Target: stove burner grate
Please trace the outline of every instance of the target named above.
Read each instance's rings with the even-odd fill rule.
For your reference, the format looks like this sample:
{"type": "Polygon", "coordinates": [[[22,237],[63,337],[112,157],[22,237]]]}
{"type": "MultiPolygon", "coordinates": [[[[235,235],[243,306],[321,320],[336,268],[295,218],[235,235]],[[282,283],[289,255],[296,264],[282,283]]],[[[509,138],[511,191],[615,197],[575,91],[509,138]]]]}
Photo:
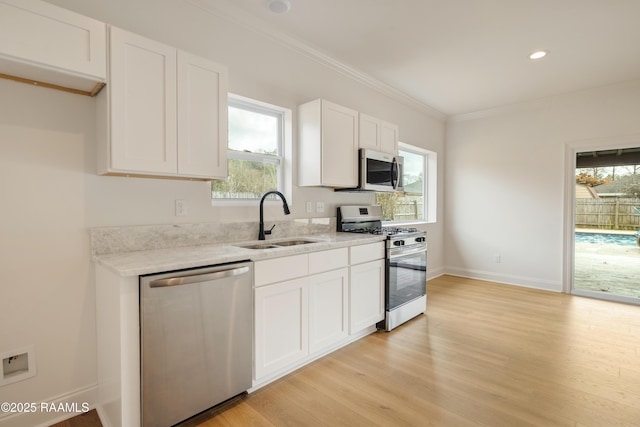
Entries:
{"type": "Polygon", "coordinates": [[[383,231],[385,234],[392,235],[400,234],[413,233],[418,232],[418,228],[408,227],[383,227],[383,231]]]}
{"type": "Polygon", "coordinates": [[[349,232],[365,233],[377,235],[394,235],[414,233],[420,231],[416,228],[410,227],[401,227],[387,226],[385,227],[363,228],[348,230],[349,232]]]}

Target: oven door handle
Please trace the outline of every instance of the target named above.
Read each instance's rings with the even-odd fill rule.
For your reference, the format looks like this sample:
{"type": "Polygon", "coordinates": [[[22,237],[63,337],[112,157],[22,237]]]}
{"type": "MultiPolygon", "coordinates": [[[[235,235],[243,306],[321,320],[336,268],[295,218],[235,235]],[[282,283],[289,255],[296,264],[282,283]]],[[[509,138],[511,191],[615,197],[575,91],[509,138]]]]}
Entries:
{"type": "Polygon", "coordinates": [[[389,258],[389,259],[398,258],[410,255],[418,254],[424,252],[426,252],[426,247],[420,247],[422,248],[412,250],[408,250],[400,249],[397,253],[393,253],[393,249],[390,249],[389,258]]]}

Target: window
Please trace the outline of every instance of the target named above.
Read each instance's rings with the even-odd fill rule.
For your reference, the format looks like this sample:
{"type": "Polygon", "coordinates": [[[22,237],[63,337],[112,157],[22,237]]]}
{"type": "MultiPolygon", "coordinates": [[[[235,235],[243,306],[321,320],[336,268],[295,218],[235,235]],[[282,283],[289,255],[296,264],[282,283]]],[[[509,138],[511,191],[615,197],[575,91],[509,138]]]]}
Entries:
{"type": "Polygon", "coordinates": [[[235,95],[230,95],[228,105],[228,180],[212,181],[212,197],[215,201],[230,200],[237,202],[259,199],[267,190],[280,190],[291,202],[291,171],[289,158],[291,151],[291,111],[286,109],[235,95]]]}
{"type": "Polygon", "coordinates": [[[403,182],[404,193],[376,193],[376,202],[383,207],[383,220],[396,223],[407,222],[436,222],[436,204],[437,154],[408,144],[400,143],[399,153],[404,159],[403,182]]]}

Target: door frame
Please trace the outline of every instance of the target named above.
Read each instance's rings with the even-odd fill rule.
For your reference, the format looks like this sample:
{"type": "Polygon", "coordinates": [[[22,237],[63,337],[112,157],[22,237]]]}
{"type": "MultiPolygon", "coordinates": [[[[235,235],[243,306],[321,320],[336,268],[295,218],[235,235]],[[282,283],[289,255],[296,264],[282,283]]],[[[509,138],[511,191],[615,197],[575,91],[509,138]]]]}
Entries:
{"type": "Polygon", "coordinates": [[[575,187],[576,156],[579,152],[604,150],[618,148],[622,149],[640,147],[640,133],[636,134],[624,135],[570,141],[565,143],[565,151],[564,162],[565,166],[564,187],[563,244],[563,271],[562,292],[571,294],[621,302],[639,303],[635,299],[626,297],[609,295],[596,292],[582,291],[574,291],[574,286],[575,232],[575,187]]]}

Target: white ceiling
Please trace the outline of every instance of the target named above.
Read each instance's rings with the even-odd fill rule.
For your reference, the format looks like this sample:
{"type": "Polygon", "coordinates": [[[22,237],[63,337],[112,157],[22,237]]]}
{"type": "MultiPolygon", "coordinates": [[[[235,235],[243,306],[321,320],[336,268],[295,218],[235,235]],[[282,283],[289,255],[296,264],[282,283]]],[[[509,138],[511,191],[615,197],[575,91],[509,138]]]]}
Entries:
{"type": "Polygon", "coordinates": [[[447,115],[463,114],[549,96],[640,78],[640,0],[290,0],[291,10],[278,16],[267,9],[268,0],[190,0],[242,21],[262,32],[300,46],[309,46],[313,52],[324,55],[407,95],[447,115]],[[529,59],[528,53],[543,48],[551,53],[537,63],[529,59]]]}

